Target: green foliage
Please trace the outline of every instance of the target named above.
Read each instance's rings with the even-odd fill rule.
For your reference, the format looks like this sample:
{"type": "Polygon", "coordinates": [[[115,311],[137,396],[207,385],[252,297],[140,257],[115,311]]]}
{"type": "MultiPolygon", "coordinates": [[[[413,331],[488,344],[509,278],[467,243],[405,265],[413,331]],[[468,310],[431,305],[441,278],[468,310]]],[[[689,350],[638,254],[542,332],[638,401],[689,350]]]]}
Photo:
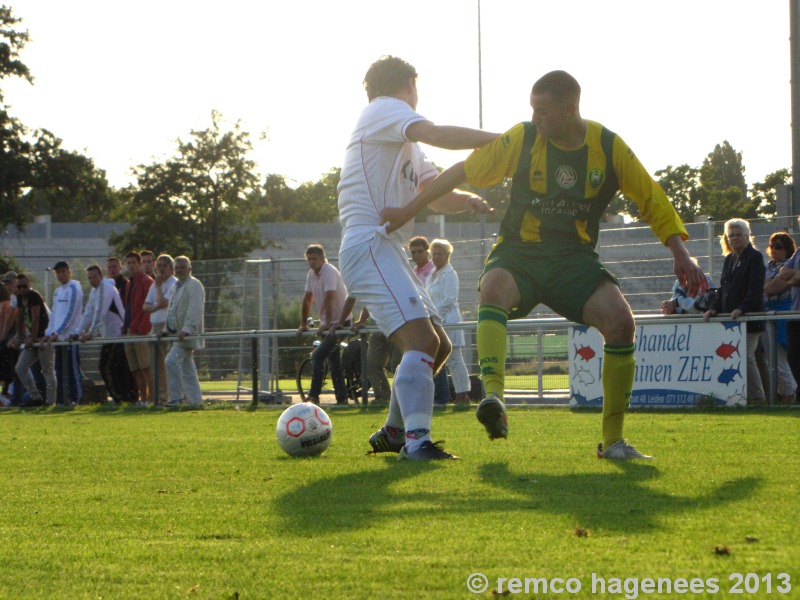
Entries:
{"type": "MultiPolygon", "coordinates": [[[[468,597],[466,578],[479,571],[491,582],[482,599],[505,594],[496,588],[498,577],[579,578],[583,588],[576,598],[624,596],[591,592],[592,572],[601,578],[719,578],[722,598],[731,587],[730,573],[790,574],[796,579],[799,556],[796,492],[798,417],[790,411],[643,412],[626,416],[626,431],[641,449],[656,456],[656,464],[597,461],[592,448],[602,415],[558,409],[508,410],[513,439],[491,443],[470,412],[435,411],[434,435],[463,459],[446,464],[398,463],[395,455],[366,455],[368,435],[385,420],[385,410],[327,409],[334,425],[333,444],[319,459],[291,459],[278,448],[274,432],[283,407],[252,410],[208,410],[201,412],[129,409],[9,411],[1,416],[5,427],[0,548],[3,558],[0,598],[305,598],[377,598],[387,596],[421,599],[468,597]],[[398,543],[388,532],[419,532],[420,543],[398,543]],[[714,551],[724,545],[727,556],[714,551]]],[[[555,594],[531,593],[514,596],[545,598],[555,594]]]]}
{"type": "Polygon", "coordinates": [[[767,175],[764,181],[753,184],[751,192],[751,198],[761,216],[773,216],[777,213],[776,202],[777,195],[776,190],[779,186],[788,184],[790,180],[790,172],[788,168],[784,168],[773,172],[767,175]]]}
{"type": "Polygon", "coordinates": [[[202,131],[192,131],[188,143],[178,140],[177,155],[164,162],[134,168],[138,185],[126,206],[132,229],[111,235],[110,242],[121,254],[132,248],[147,247],[175,255],[186,254],[194,260],[206,260],[241,257],[262,246],[259,230],[255,224],[256,204],[254,190],[257,184],[254,161],[249,157],[252,147],[249,134],[242,130],[238,121],[229,129],[224,129],[221,115],[214,110],[211,127],[202,131]]]}
{"type": "Polygon", "coordinates": [[[20,273],[24,271],[14,257],[0,254],[0,274],[4,274],[11,270],[20,273]]]}
{"type": "MultiPolygon", "coordinates": [[[[16,29],[22,20],[14,16],[11,6],[0,5],[0,80],[10,77],[20,77],[32,83],[33,78],[28,67],[21,61],[19,53],[30,40],[29,31],[16,29]]],[[[4,97],[0,88],[0,103],[4,97]]]]}
{"type": "Polygon", "coordinates": [[[337,188],[340,180],[341,168],[333,168],[316,182],[304,182],[295,189],[288,186],[283,176],[274,174],[268,175],[260,191],[259,206],[255,217],[261,222],[333,222],[338,216],[338,195],[337,188]]]}
{"type": "Polygon", "coordinates": [[[700,180],[700,169],[691,167],[687,164],[682,164],[677,167],[669,166],[655,173],[658,182],[683,220],[691,223],[700,212],[701,185],[700,180]]]}
{"type": "MultiPolygon", "coordinates": [[[[103,171],[96,169],[92,160],[82,155],[61,149],[62,140],[47,130],[31,130],[9,113],[0,89],[0,229],[12,224],[21,230],[36,214],[51,214],[54,221],[77,221],[102,220],[113,205],[114,199],[103,171]]],[[[21,20],[13,16],[11,8],[2,4],[0,8],[0,80],[9,77],[20,77],[32,83],[33,79],[27,66],[20,60],[19,52],[29,40],[28,32],[15,30],[21,20]]]]}

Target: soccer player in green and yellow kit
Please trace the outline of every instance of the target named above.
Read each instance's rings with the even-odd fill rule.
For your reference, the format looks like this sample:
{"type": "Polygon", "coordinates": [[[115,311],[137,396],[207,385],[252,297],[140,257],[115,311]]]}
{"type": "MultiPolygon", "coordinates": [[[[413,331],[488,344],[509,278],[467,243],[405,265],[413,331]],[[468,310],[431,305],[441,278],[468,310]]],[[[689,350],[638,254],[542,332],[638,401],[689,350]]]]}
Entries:
{"type": "Polygon", "coordinates": [[[490,187],[512,176],[511,201],[502,221],[499,239],[487,259],[480,281],[480,303],[477,334],[478,355],[487,395],[477,409],[478,420],[484,425],[491,439],[508,437],[507,415],[503,401],[507,319],[525,317],[540,302],[572,321],[596,327],[604,337],[602,442],[598,447],[598,457],[620,459],[647,458],[623,439],[623,422],[634,382],[634,318],[614,276],[604,268],[595,250],[601,216],[618,189],[635,203],[655,234],[673,253],[675,274],[692,297],[708,287],[703,271],[693,262],[683,242],[689,235],[665,194],[621,138],[598,123],[582,119],[579,109],[580,84],[565,71],[553,71],[540,78],[534,85],[530,96],[533,120],[516,125],[492,143],[473,152],[466,161],[457,163],[434,180],[407,207],[386,209],[383,214],[389,232],[411,219],[422,207],[466,181],[475,186],[490,187]]]}

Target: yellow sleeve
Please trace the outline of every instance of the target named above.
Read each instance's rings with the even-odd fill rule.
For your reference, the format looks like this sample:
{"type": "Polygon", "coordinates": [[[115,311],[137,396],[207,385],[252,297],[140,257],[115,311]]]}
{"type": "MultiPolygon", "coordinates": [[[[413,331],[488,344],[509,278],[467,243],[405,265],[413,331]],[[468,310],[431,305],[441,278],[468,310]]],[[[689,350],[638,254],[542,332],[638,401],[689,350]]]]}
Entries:
{"type": "Polygon", "coordinates": [[[620,190],[625,196],[635,202],[643,219],[649,224],[652,230],[662,243],[666,244],[667,239],[673,235],[678,234],[684,240],[688,239],[688,234],[680,217],[662,189],[645,169],[633,152],[617,134],[614,141],[613,152],[613,165],[618,178],[620,190]]]}
{"type": "Polygon", "coordinates": [[[513,176],[517,166],[524,137],[524,125],[520,123],[512,128],[488,145],[474,151],[467,159],[465,163],[465,169],[468,183],[477,187],[491,187],[501,182],[504,178],[513,176]]]}

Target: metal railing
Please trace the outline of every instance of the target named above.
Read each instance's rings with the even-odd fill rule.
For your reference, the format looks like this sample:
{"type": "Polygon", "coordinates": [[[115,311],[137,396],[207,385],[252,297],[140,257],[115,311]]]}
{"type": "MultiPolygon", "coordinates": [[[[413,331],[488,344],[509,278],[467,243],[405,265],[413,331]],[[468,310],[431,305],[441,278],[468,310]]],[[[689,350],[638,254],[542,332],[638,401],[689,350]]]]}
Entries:
{"type": "MultiPolygon", "coordinates": [[[[205,351],[196,352],[196,361],[200,363],[200,373],[207,373],[202,366],[208,352],[222,342],[232,342],[239,348],[239,368],[235,388],[218,392],[230,400],[241,401],[243,393],[253,404],[279,404],[286,400],[293,389],[281,389],[280,380],[294,380],[297,366],[290,362],[281,366],[280,352],[295,350],[298,357],[307,357],[310,346],[280,346],[280,340],[298,340],[297,330],[266,329],[260,330],[213,332],[199,336],[207,342],[205,351]]],[[[547,317],[508,321],[508,336],[525,342],[524,359],[532,372],[530,385],[506,392],[522,399],[569,398],[569,375],[564,375],[564,386],[546,389],[545,378],[549,363],[561,363],[567,360],[568,351],[565,338],[563,351],[548,345],[548,337],[558,332],[566,333],[567,328],[576,324],[559,317],[547,317]]],[[[739,322],[758,321],[766,322],[768,344],[766,350],[769,369],[769,403],[775,403],[777,398],[777,361],[776,322],[780,320],[800,320],[800,311],[753,313],[739,317],[739,322]]],[[[93,372],[88,361],[92,359],[92,350],[109,343],[125,344],[146,341],[151,344],[151,367],[154,401],[158,403],[159,377],[157,339],[153,336],[126,336],[113,338],[97,338],[84,342],[52,342],[53,346],[77,345],[88,350],[82,360],[82,371],[89,373],[93,372]]],[[[669,315],[636,314],[635,325],[652,324],[702,324],[702,315],[669,315]]],[[[366,349],[368,335],[379,330],[374,327],[366,327],[357,334],[361,344],[362,407],[368,406],[367,353],[366,349]]],[[[462,330],[474,334],[477,324],[474,320],[456,325],[447,325],[446,330],[462,330]]],[[[471,372],[475,373],[477,360],[470,358],[477,351],[473,345],[463,347],[469,353],[465,358],[471,372]]],[[[718,315],[709,322],[730,322],[730,316],[718,315]]],[[[509,365],[518,359],[510,342],[509,365]]],[[[65,397],[68,397],[67,378],[60,382],[65,397]]],[[[315,335],[312,331],[300,335],[306,342],[315,335]]],[[[161,341],[171,342],[176,338],[165,336],[161,341]]],[[[552,341],[560,342],[556,334],[552,341]]]]}

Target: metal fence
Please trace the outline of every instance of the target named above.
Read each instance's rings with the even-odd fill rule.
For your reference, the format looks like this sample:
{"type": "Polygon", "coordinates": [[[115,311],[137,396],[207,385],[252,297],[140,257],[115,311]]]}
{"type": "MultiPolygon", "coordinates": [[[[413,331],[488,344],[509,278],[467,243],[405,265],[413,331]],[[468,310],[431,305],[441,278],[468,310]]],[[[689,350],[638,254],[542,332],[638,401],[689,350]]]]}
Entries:
{"type": "MultiPolygon", "coordinates": [[[[272,393],[292,390],[286,387],[311,349],[312,336],[295,337],[292,332],[300,322],[300,301],[303,295],[308,266],[304,258],[239,259],[192,262],[193,273],[206,287],[206,314],[207,348],[196,357],[203,380],[215,396],[235,398],[252,393],[252,372],[258,372],[258,388],[272,393]],[[253,369],[251,340],[257,340],[257,369],[253,369]]],[[[602,261],[619,279],[621,288],[637,316],[658,315],[661,300],[669,298],[674,278],[671,255],[646,226],[604,226],[600,232],[597,250],[602,261]]],[[[523,390],[536,390],[540,395],[569,387],[566,372],[567,348],[564,342],[565,326],[546,306],[535,307],[528,318],[541,320],[534,326],[513,325],[509,330],[509,372],[523,390]]],[[[496,238],[489,233],[487,237],[463,240],[451,239],[454,249],[451,261],[460,279],[460,305],[464,321],[476,320],[478,302],[477,283],[485,257],[496,238]]],[[[702,267],[717,283],[723,259],[719,243],[723,222],[708,221],[686,225],[690,235],[687,247],[702,267]]],[[[797,217],[750,221],[756,247],[765,248],[770,235],[777,231],[797,232],[797,217]]],[[[470,373],[478,373],[473,326],[464,325],[466,335],[465,358],[470,373]]],[[[89,288],[83,268],[95,260],[83,258],[71,261],[73,274],[83,284],[87,299],[89,288]]],[[[90,345],[83,350],[83,364],[89,376],[96,378],[96,350],[90,345]]],[[[37,283],[47,300],[51,298],[55,280],[49,269],[43,273],[37,283]]],[[[337,258],[331,249],[336,247],[336,240],[306,240],[310,242],[325,241],[331,263],[337,264],[337,258]]],[[[97,262],[103,265],[104,257],[97,257],[97,262]]]]}
{"type": "MultiPolygon", "coordinates": [[[[208,402],[232,402],[256,404],[283,404],[299,400],[295,381],[300,363],[308,354],[312,334],[304,334],[301,341],[293,330],[253,330],[205,333],[206,349],[195,354],[204,395],[208,402]],[[214,355],[227,345],[238,349],[229,353],[239,361],[239,369],[224,379],[212,377],[210,369],[214,355]],[[290,364],[285,358],[287,349],[297,351],[296,360],[290,364]],[[262,364],[269,365],[266,373],[259,370],[262,364]],[[280,371],[273,370],[274,365],[280,365],[280,371]]],[[[568,368],[569,353],[567,329],[574,324],[558,316],[509,321],[506,379],[506,397],[518,404],[566,404],[570,395],[568,368]]],[[[767,322],[766,358],[768,366],[768,400],[776,403],[776,354],[774,325],[778,319],[800,319],[800,312],[790,312],[742,316],[741,321],[758,320],[767,322]]],[[[96,367],[101,344],[110,342],[129,343],[142,341],[140,336],[88,341],[81,345],[81,363],[84,374],[99,381],[96,367]]],[[[366,347],[368,336],[376,328],[368,328],[350,342],[362,344],[361,367],[363,395],[357,400],[363,407],[370,402],[371,395],[368,391],[366,347]]],[[[658,322],[700,324],[702,315],[664,317],[636,314],[636,325],[658,322]]],[[[448,328],[463,330],[474,335],[476,322],[470,321],[448,328]]],[[[154,390],[158,389],[158,368],[153,368],[154,390]]],[[[332,389],[323,389],[323,394],[333,394],[332,389]]],[[[474,347],[468,347],[467,352],[474,354],[474,347]]],[[[711,321],[725,321],[724,316],[711,321]]]]}

